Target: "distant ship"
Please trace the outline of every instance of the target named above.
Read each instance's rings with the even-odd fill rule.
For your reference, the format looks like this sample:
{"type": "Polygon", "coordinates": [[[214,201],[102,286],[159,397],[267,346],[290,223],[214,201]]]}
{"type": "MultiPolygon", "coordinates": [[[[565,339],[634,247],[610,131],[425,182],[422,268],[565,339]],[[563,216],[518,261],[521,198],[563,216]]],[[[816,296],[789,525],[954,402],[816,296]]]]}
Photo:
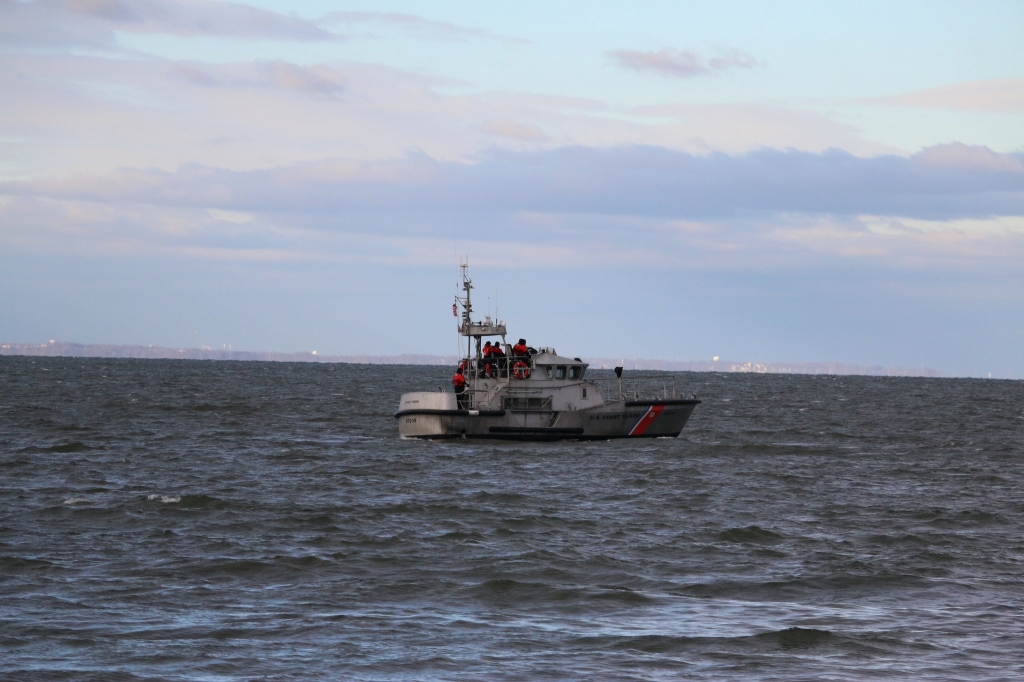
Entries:
{"type": "Polygon", "coordinates": [[[472,321],[471,281],[468,275],[468,263],[462,263],[463,298],[456,297],[453,313],[462,307],[459,335],[466,339],[466,352],[459,366],[466,385],[461,394],[447,390],[403,393],[396,416],[401,437],[430,439],[589,440],[647,437],[677,437],[700,401],[695,395],[683,397],[667,384],[671,377],[638,377],[623,384],[622,367],[615,367],[616,379],[610,386],[587,379],[588,364],[579,359],[561,356],[553,348],[525,349],[521,344],[513,346],[506,342],[506,325],[485,315],[483,321],[472,321]],[[485,356],[481,344],[484,337],[500,337],[500,354],[485,356]]]}

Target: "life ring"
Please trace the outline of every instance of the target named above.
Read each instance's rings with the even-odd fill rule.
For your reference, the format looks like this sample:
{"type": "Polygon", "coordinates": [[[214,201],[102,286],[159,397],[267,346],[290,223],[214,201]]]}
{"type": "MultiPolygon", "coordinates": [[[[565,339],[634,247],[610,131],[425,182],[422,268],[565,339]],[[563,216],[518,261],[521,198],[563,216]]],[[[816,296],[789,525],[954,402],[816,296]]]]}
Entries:
{"type": "Polygon", "coordinates": [[[518,360],[513,365],[512,371],[514,376],[519,379],[526,379],[530,377],[531,371],[528,364],[522,360],[518,360]]]}

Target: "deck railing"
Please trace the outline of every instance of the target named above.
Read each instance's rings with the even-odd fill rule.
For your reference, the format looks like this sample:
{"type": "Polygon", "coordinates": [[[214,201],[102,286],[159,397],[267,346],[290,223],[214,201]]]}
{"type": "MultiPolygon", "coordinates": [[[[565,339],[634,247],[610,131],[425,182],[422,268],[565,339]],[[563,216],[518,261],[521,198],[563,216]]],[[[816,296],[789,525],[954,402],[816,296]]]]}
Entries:
{"type": "MultiPolygon", "coordinates": [[[[693,399],[697,396],[679,384],[683,377],[678,374],[628,374],[620,379],[603,375],[605,371],[592,369],[584,376],[584,381],[596,384],[600,389],[606,403],[621,401],[693,399]]],[[[536,388],[521,386],[513,382],[504,388],[501,409],[525,411],[551,411],[551,396],[541,396],[536,388]]],[[[510,365],[517,360],[526,360],[532,372],[536,370],[532,358],[508,357],[490,360],[495,377],[507,378],[510,365]]],[[[486,378],[486,360],[471,358],[466,361],[465,374],[467,378],[486,378]]],[[[467,409],[477,409],[488,390],[466,388],[463,401],[467,409]]]]}
{"type": "Polygon", "coordinates": [[[526,362],[531,372],[535,369],[533,358],[518,356],[505,356],[494,358],[470,358],[462,361],[466,365],[464,371],[466,377],[481,379],[490,377],[499,378],[508,378],[510,369],[517,361],[526,362]],[[490,372],[486,371],[489,365],[490,372]]]}
{"type": "Polygon", "coordinates": [[[678,383],[679,377],[673,374],[657,375],[625,376],[620,379],[612,378],[592,379],[601,389],[606,402],[646,400],[673,400],[694,398],[695,395],[681,388],[678,383]]]}

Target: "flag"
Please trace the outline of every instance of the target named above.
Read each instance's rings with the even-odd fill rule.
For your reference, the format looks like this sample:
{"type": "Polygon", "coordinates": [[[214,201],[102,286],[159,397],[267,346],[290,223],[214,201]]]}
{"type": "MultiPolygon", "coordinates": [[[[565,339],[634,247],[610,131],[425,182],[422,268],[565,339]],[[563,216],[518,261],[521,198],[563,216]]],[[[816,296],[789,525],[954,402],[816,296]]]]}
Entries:
{"type": "Polygon", "coordinates": [[[457,309],[457,304],[453,303],[452,310],[453,308],[453,316],[458,316],[457,309]]]}

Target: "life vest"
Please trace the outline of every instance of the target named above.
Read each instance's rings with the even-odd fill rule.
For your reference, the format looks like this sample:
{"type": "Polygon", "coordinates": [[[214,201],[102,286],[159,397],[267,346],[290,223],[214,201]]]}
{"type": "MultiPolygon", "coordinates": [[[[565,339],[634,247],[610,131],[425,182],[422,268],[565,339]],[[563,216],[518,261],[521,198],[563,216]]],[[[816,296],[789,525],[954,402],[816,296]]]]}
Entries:
{"type": "Polygon", "coordinates": [[[526,379],[530,377],[531,371],[528,364],[521,360],[517,360],[512,367],[512,371],[514,376],[519,379],[526,379]]]}
{"type": "Polygon", "coordinates": [[[526,356],[528,353],[528,346],[521,344],[514,344],[512,351],[514,356],[526,356]]]}
{"type": "Polygon", "coordinates": [[[456,373],[453,377],[452,382],[456,390],[465,388],[466,384],[466,378],[461,374],[456,373]]]}

